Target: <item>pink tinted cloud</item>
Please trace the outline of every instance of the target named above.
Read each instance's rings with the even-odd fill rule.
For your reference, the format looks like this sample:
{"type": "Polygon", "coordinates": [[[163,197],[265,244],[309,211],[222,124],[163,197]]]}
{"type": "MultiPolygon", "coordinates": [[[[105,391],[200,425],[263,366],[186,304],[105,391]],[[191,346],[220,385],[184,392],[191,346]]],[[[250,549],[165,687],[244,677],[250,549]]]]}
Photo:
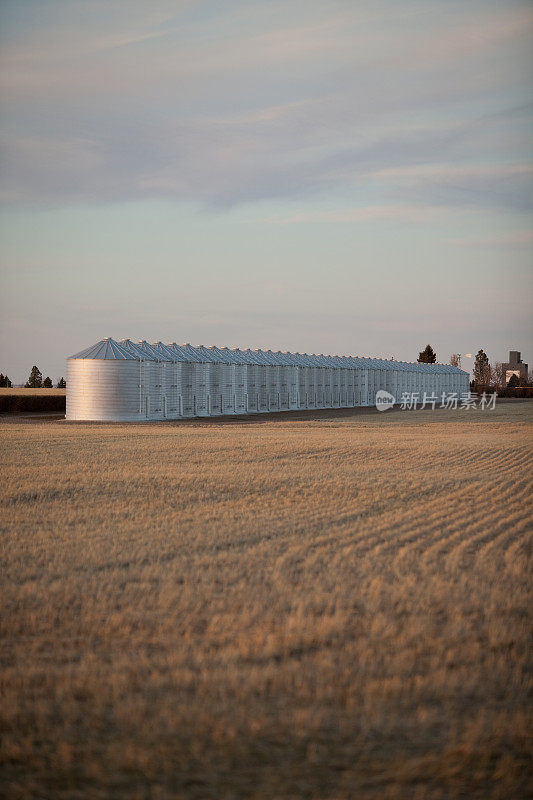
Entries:
{"type": "Polygon", "coordinates": [[[376,221],[385,219],[406,221],[415,223],[424,221],[442,212],[438,207],[406,205],[374,205],[340,210],[312,210],[300,212],[290,215],[274,215],[261,219],[263,223],[284,225],[315,223],[346,223],[376,221]]]}
{"type": "Polygon", "coordinates": [[[533,230],[519,230],[493,235],[477,237],[462,237],[447,239],[445,241],[450,244],[466,247],[504,247],[511,246],[516,247],[523,246],[525,247],[533,245],[533,230]]]}

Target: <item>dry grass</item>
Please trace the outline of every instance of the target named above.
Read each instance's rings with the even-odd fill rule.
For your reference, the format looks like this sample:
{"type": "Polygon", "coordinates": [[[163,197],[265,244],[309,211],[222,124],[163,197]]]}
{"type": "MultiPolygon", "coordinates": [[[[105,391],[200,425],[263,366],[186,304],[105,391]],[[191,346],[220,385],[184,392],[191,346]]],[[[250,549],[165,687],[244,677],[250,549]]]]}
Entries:
{"type": "Polygon", "coordinates": [[[528,585],[531,452],[529,403],[510,401],[491,412],[413,412],[321,414],[274,420],[123,425],[9,421],[2,424],[3,444],[1,716],[3,793],[11,798],[243,798],[268,799],[519,798],[527,792],[528,585]]]}
{"type": "Polygon", "coordinates": [[[45,397],[54,396],[66,396],[66,389],[54,388],[26,388],[22,387],[14,388],[6,388],[0,387],[0,396],[36,396],[40,397],[45,396],[45,397]]]}

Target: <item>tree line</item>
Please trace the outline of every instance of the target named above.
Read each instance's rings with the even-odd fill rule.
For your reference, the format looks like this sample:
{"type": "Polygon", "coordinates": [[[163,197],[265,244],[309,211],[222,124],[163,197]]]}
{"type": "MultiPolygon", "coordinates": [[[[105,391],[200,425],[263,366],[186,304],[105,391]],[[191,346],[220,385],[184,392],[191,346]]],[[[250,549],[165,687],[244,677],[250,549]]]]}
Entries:
{"type": "MultiPolygon", "coordinates": [[[[42,374],[38,367],[34,365],[31,370],[28,380],[25,384],[23,388],[54,388],[51,378],[47,376],[43,379],[42,374]]],[[[0,373],[0,388],[12,388],[12,382],[7,375],[0,373]]],[[[66,388],[66,381],[62,376],[57,383],[55,388],[66,388]]]]}
{"type": "Polygon", "coordinates": [[[533,374],[530,372],[526,380],[520,380],[518,376],[514,373],[507,381],[507,364],[500,362],[495,362],[491,364],[486,353],[482,349],[476,354],[473,371],[473,379],[471,382],[471,390],[478,393],[487,392],[496,392],[503,396],[513,396],[515,389],[533,387],[533,374]]]}
{"type": "MultiPolygon", "coordinates": [[[[481,348],[475,356],[473,371],[473,378],[470,384],[471,391],[478,393],[494,393],[512,395],[513,391],[518,387],[520,382],[517,375],[512,375],[508,382],[506,378],[506,365],[501,362],[496,362],[492,366],[486,353],[481,348]]],[[[437,357],[432,347],[428,344],[424,350],[420,352],[417,361],[421,363],[436,363],[437,357]]],[[[452,366],[461,368],[461,354],[451,354],[449,362],[452,366]]],[[[531,372],[525,384],[526,387],[533,387],[533,378],[531,372]]]]}
{"type": "MultiPolygon", "coordinates": [[[[25,385],[25,388],[53,388],[53,383],[49,376],[47,376],[43,379],[41,372],[35,364],[31,370],[29,378],[25,385]]],[[[62,376],[56,385],[56,388],[66,388],[66,381],[62,376]]]]}

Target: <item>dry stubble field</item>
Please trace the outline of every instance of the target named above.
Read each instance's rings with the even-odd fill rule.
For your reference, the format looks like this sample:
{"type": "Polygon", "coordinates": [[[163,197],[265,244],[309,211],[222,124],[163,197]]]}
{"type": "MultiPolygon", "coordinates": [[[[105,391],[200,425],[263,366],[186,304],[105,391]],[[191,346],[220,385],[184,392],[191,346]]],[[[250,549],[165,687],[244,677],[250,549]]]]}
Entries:
{"type": "Polygon", "coordinates": [[[528,561],[530,550],[531,403],[509,401],[492,412],[344,412],[180,424],[84,424],[4,418],[0,424],[3,445],[1,709],[2,793],[9,798],[221,798],[313,798],[319,800],[410,798],[522,798],[528,791],[528,561]]]}

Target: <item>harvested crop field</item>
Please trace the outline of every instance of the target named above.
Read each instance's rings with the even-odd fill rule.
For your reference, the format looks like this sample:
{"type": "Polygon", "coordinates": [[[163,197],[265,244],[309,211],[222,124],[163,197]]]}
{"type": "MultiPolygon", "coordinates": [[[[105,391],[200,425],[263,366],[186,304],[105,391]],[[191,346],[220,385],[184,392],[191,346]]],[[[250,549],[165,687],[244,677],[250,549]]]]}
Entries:
{"type": "Polygon", "coordinates": [[[530,685],[528,591],[531,536],[531,403],[507,400],[493,411],[345,412],[183,423],[89,424],[9,419],[1,421],[4,465],[2,487],[1,793],[10,798],[192,798],[199,800],[302,798],[317,800],[419,798],[518,798],[526,795],[530,748],[527,698],[530,685]]]}

